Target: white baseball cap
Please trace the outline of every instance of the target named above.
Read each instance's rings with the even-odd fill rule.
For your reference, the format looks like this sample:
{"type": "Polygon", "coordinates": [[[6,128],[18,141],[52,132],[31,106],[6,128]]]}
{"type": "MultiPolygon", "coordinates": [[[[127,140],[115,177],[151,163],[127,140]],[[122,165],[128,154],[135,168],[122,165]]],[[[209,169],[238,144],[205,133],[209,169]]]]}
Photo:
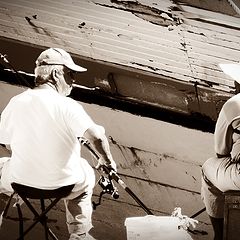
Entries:
{"type": "Polygon", "coordinates": [[[232,78],[239,83],[240,83],[240,63],[226,63],[224,64],[219,64],[219,66],[225,74],[226,74],[232,78]]]}
{"type": "Polygon", "coordinates": [[[41,53],[37,59],[36,62],[36,66],[49,65],[63,65],[72,70],[78,72],[82,72],[87,71],[87,69],[75,64],[72,58],[69,53],[68,53],[64,50],[60,48],[49,48],[41,53]]]}

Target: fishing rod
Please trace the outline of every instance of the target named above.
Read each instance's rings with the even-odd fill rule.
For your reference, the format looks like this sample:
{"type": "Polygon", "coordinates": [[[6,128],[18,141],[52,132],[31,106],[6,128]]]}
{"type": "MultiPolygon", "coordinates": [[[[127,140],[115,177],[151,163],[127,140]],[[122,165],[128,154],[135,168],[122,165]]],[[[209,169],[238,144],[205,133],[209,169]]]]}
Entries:
{"type": "Polygon", "coordinates": [[[190,218],[194,218],[202,213],[206,210],[206,207],[203,208],[197,212],[195,213],[191,216],[190,217],[190,218]]]}
{"type": "MultiPolygon", "coordinates": [[[[111,169],[104,165],[101,165],[102,170],[108,175],[110,180],[114,180],[115,181],[131,196],[139,205],[148,215],[153,215],[153,214],[150,210],[136,195],[124,182],[116,172],[112,169],[111,169]]],[[[83,144],[93,155],[98,161],[100,157],[98,155],[93,149],[90,144],[86,139],[80,139],[81,144],[83,144]]]]}
{"type": "MultiPolygon", "coordinates": [[[[107,166],[103,165],[102,164],[103,171],[110,176],[110,179],[112,179],[116,181],[127,193],[129,193],[132,198],[144,209],[147,214],[152,215],[154,215],[153,214],[145,205],[127,186],[119,176],[116,172],[110,169],[107,166]]],[[[99,157],[98,154],[94,151],[89,142],[85,139],[80,139],[80,141],[94,156],[98,161],[99,157]]],[[[190,216],[190,218],[194,218],[202,213],[207,209],[204,207],[202,209],[190,216]]]]}
{"type": "MultiPolygon", "coordinates": [[[[108,174],[110,181],[113,179],[114,180],[134,199],[145,212],[149,215],[154,215],[150,209],[141,201],[131,189],[127,186],[116,172],[112,169],[111,169],[104,165],[101,165],[102,168],[105,173],[108,174]]],[[[93,149],[90,144],[88,140],[82,138],[80,139],[79,139],[81,144],[85,146],[93,155],[97,160],[99,160],[99,156],[98,155],[93,149]]],[[[207,235],[207,233],[206,231],[198,230],[192,230],[188,227],[187,226],[187,231],[195,235],[196,234],[207,235]]],[[[196,213],[191,216],[190,219],[192,219],[197,216],[199,215],[207,209],[203,208],[196,213]]],[[[117,193],[117,190],[114,186],[113,188],[117,193]]],[[[99,199],[99,203],[96,205],[100,205],[100,201],[101,202],[99,199]]],[[[102,196],[100,193],[100,197],[102,196]]],[[[103,186],[102,186],[103,188],[105,187],[103,186]]],[[[119,197],[118,195],[117,198],[119,197]]]]}

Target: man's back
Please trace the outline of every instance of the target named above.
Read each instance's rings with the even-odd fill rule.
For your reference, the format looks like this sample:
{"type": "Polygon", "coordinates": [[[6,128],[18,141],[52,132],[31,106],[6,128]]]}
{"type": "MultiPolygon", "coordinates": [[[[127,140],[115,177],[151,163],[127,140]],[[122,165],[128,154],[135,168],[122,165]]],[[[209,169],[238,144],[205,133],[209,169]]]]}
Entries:
{"type": "MultiPolygon", "coordinates": [[[[84,181],[84,175],[82,164],[87,165],[83,159],[80,162],[80,146],[78,141],[74,132],[74,125],[71,118],[74,116],[74,111],[71,111],[73,101],[60,95],[51,88],[44,89],[40,89],[28,90],[21,94],[13,98],[4,113],[4,117],[7,122],[7,130],[10,135],[12,151],[12,155],[10,163],[10,167],[12,175],[14,181],[40,188],[53,188],[78,182],[84,181]]],[[[83,113],[83,122],[85,116],[83,113]]],[[[81,110],[80,104],[78,109],[81,110]]],[[[73,108],[77,106],[75,103],[73,108]]]]}

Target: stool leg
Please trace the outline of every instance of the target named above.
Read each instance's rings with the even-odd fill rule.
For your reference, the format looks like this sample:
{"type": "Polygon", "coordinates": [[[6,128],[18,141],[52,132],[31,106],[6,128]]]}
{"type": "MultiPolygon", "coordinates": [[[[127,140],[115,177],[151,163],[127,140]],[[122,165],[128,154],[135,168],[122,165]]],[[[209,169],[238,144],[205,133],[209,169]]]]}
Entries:
{"type": "Polygon", "coordinates": [[[216,218],[210,217],[211,222],[213,227],[214,233],[214,240],[223,240],[223,225],[224,219],[222,218],[216,218]]]}
{"type": "Polygon", "coordinates": [[[3,211],[3,217],[6,218],[7,216],[8,211],[12,200],[14,195],[15,195],[15,192],[10,195],[12,196],[10,196],[8,201],[3,211]]]}
{"type": "MultiPolygon", "coordinates": [[[[48,232],[47,219],[48,219],[47,216],[44,216],[43,220],[42,218],[42,224],[45,230],[45,239],[48,240],[49,240],[48,236],[48,232]]],[[[44,199],[40,199],[42,213],[43,212],[45,211],[45,206],[44,199]]]]}
{"type": "Polygon", "coordinates": [[[19,230],[20,240],[24,240],[23,231],[24,231],[23,224],[23,218],[21,208],[19,203],[16,204],[17,207],[19,219],[19,230]]]}
{"type": "MultiPolygon", "coordinates": [[[[39,221],[42,225],[43,224],[43,220],[42,219],[46,217],[46,215],[51,209],[54,206],[60,201],[60,198],[56,199],[40,214],[36,211],[27,199],[23,196],[22,195],[22,199],[23,199],[25,203],[29,208],[35,216],[35,221],[24,231],[23,236],[25,236],[39,221]]],[[[57,240],[59,239],[55,236],[55,235],[51,230],[51,229],[46,226],[48,230],[48,232],[52,238],[52,239],[57,240]]]]}

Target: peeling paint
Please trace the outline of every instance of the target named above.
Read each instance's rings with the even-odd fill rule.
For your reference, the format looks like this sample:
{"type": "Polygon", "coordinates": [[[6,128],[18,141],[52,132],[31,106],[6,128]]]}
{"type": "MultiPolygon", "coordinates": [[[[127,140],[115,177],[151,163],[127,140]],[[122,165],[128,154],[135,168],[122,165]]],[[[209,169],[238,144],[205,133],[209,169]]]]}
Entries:
{"type": "Polygon", "coordinates": [[[122,39],[131,40],[132,40],[132,37],[131,37],[127,35],[122,34],[118,34],[117,36],[122,39]]]}
{"type": "Polygon", "coordinates": [[[160,71],[161,69],[147,65],[142,64],[135,62],[130,62],[131,64],[146,68],[150,69],[154,71],[160,71]]]}
{"type": "MultiPolygon", "coordinates": [[[[46,35],[52,38],[53,39],[55,38],[52,33],[45,29],[45,28],[38,26],[32,21],[33,19],[27,16],[25,18],[27,22],[28,22],[30,26],[32,26],[34,31],[39,34],[43,33],[42,32],[46,35]]],[[[36,19],[36,16],[38,15],[36,15],[31,16],[35,19],[36,19]]]]}
{"type": "MultiPolygon", "coordinates": [[[[30,25],[32,26],[37,33],[41,33],[42,30],[46,35],[47,35],[51,37],[52,35],[52,34],[42,27],[37,26],[32,20],[30,17],[26,16],[25,18],[26,20],[29,24],[30,25]]],[[[35,14],[34,16],[36,16],[35,14]]]]}
{"type": "Polygon", "coordinates": [[[79,28],[83,28],[86,24],[85,22],[81,22],[78,26],[79,28]]]}
{"type": "MultiPolygon", "coordinates": [[[[97,1],[94,2],[97,4],[106,7],[115,8],[123,11],[127,11],[130,12],[136,16],[140,18],[153,24],[159,25],[165,27],[174,26],[178,25],[182,23],[181,19],[170,12],[163,11],[154,7],[142,4],[137,1],[127,1],[115,0],[111,0],[112,5],[108,4],[103,4],[97,1]]],[[[169,30],[174,30],[170,28],[169,28],[169,30]]]]}

